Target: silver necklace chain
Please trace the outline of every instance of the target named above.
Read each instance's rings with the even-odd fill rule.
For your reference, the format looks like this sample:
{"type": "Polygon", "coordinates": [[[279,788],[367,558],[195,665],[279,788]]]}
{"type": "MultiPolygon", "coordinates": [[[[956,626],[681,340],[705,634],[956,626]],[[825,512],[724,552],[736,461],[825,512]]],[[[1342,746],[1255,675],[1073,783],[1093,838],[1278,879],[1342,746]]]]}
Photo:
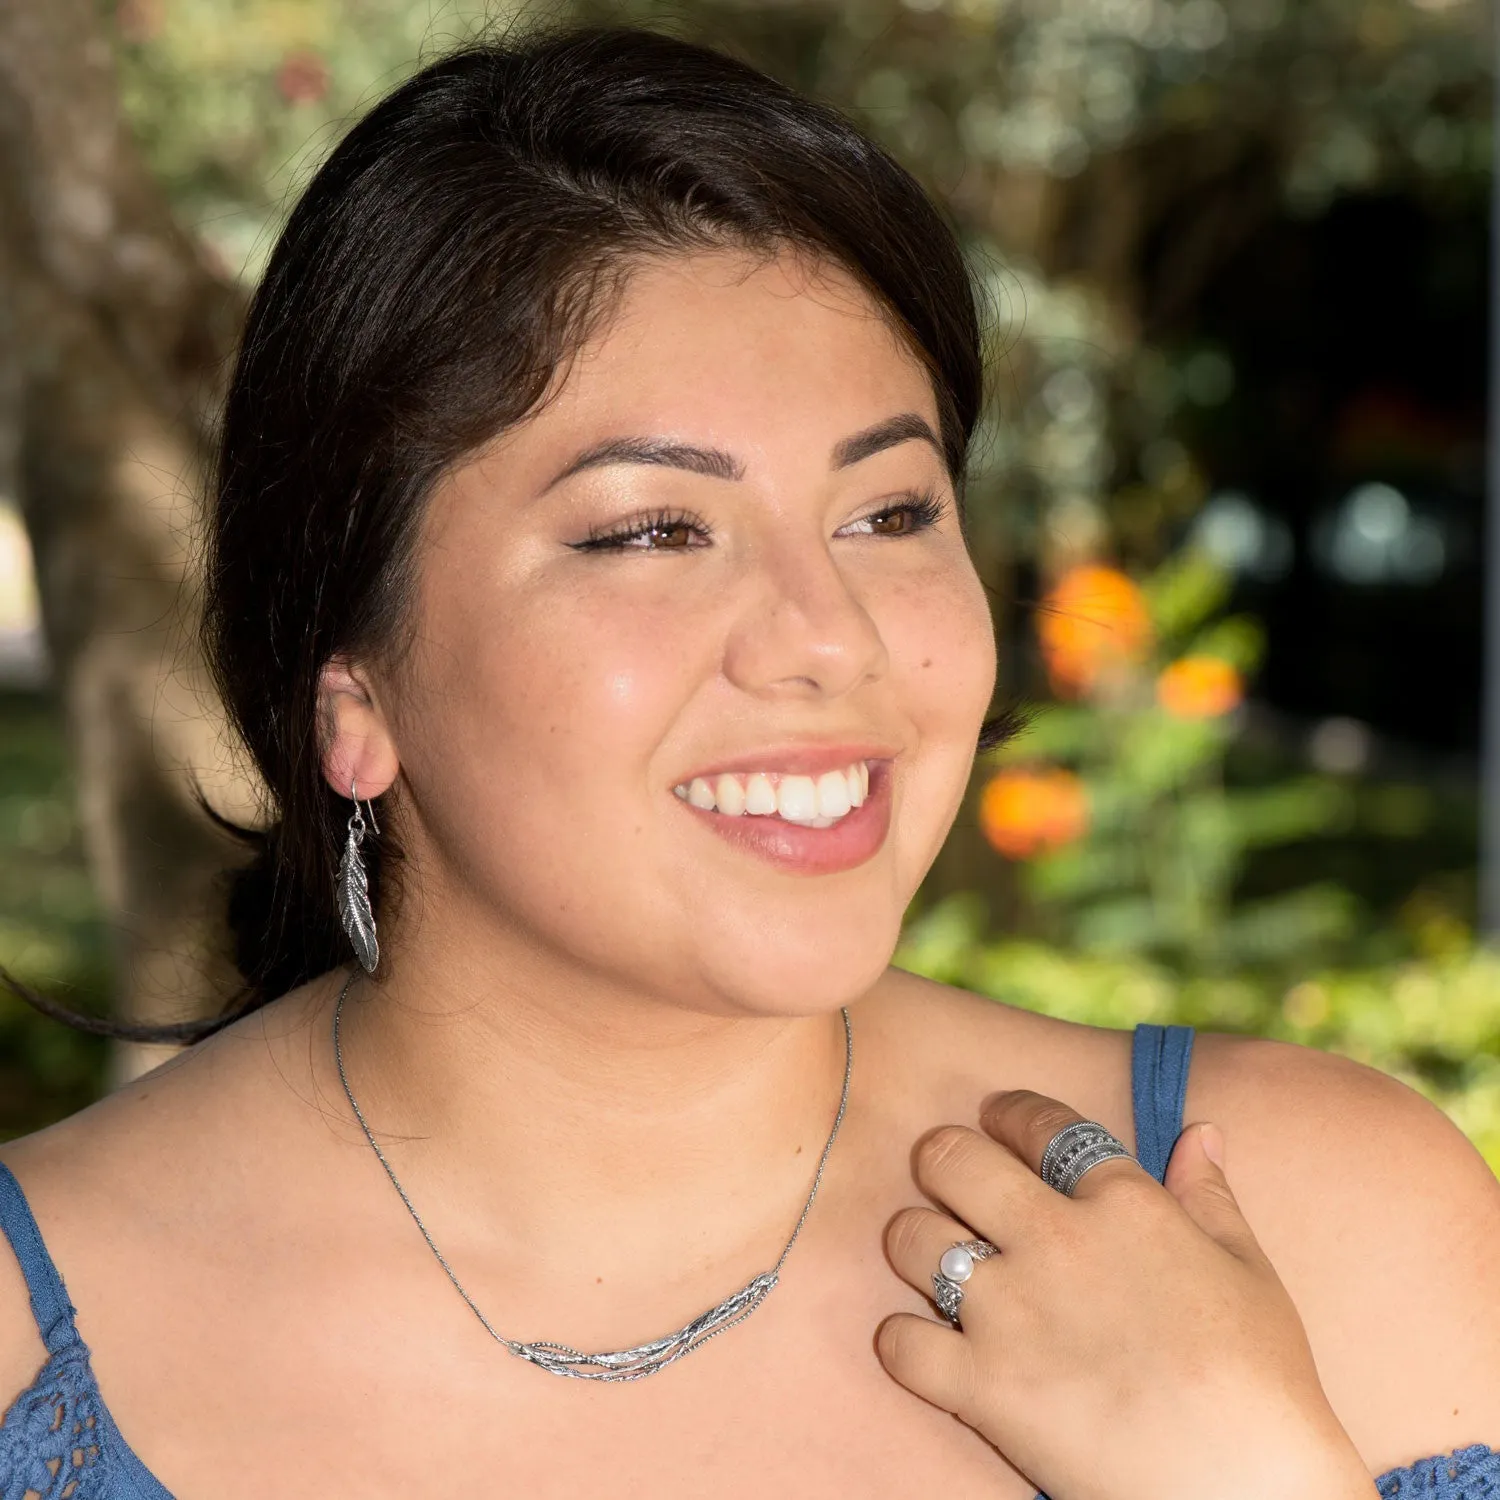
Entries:
{"type": "Polygon", "coordinates": [[[847,1108],[853,1057],[852,1026],[847,1008],[841,1009],[845,1038],[845,1063],[840,1099],[833,1125],[818,1162],[809,1193],[790,1236],[772,1268],[677,1331],[647,1343],[619,1351],[584,1353],[570,1346],[546,1341],[524,1343],[502,1336],[481,1311],[434,1240],[370,1128],[348,1081],[341,1046],[341,1014],[354,974],[344,984],[333,1011],[332,1038],[337,1071],[349,1105],[368,1142],[427,1245],[452,1284],[487,1333],[512,1354],[559,1376],[613,1382],[633,1381],[654,1374],[750,1316],[776,1286],[783,1267],[808,1218],[847,1108]]]}

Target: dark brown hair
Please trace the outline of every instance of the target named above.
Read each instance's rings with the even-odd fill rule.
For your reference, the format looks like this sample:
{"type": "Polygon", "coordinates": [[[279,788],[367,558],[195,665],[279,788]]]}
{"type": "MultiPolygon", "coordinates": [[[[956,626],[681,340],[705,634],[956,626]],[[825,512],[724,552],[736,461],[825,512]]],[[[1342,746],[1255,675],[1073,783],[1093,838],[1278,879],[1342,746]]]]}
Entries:
{"type": "MultiPolygon", "coordinates": [[[[948,468],[959,483],[982,398],[981,340],[973,287],[953,232],[911,174],[844,117],[721,52],[634,28],[539,31],[468,47],[425,68],[359,120],[311,181],[280,236],[250,310],[226,405],[208,532],[205,641],[225,706],[269,792],[272,819],[233,885],[228,908],[244,985],[225,1021],[348,959],[334,904],[335,871],[350,807],[323,780],[318,712],[319,671],[337,654],[376,658],[401,649],[414,542],[426,495],[443,469],[532,411],[640,256],[730,244],[769,254],[788,246],[843,267],[865,287],[931,374],[948,468]]],[[[391,845],[368,840],[375,893],[391,845]]],[[[1004,737],[1005,721],[991,721],[989,741],[1004,737]]]]}

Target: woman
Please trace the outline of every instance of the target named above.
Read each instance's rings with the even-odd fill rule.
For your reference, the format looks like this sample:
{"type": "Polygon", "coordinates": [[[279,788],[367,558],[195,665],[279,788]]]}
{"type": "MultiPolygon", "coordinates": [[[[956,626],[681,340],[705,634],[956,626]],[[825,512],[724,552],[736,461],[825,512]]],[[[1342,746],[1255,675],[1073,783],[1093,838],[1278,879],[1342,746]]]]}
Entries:
{"type": "Polygon", "coordinates": [[[1037,1175],[1046,1143],[1079,1116],[1101,1123],[1160,1171],[1181,1121],[1184,1037],[1147,1032],[1131,1037],[1012,1011],[888,968],[903,911],[952,823],[981,734],[996,663],[982,590],[964,550],[958,498],[982,374],[974,303],[953,238],[909,176],[840,118],[719,55],[644,33],[585,31],[472,49],[427,69],[357,124],[297,205],[255,300],[228,402],[210,539],[208,638],[225,700],[272,796],[273,826],[230,901],[247,995],[213,1038],[68,1122],[5,1149],[0,1204],[18,1259],[0,1271],[0,1388],[21,1393],[0,1430],[4,1498],[525,1494],[1089,1497],[1370,1494],[1371,1476],[1465,1448],[1451,1460],[1387,1474],[1383,1487],[1500,1483],[1500,1191],[1458,1133],[1406,1089],[1352,1065],[1270,1044],[1202,1037],[1186,1086],[1189,1117],[1165,1190],[1113,1150],[1066,1195],[1037,1175]]]}

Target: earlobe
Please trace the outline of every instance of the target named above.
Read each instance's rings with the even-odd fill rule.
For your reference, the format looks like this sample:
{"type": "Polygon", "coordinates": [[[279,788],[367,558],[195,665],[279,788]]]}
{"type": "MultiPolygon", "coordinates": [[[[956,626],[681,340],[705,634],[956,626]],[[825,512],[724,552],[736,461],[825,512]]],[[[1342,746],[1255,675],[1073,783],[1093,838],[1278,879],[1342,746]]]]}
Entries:
{"type": "Polygon", "coordinates": [[[319,683],[319,722],[322,732],[322,767],[326,781],[341,796],[347,798],[356,784],[361,800],[377,798],[389,789],[399,773],[399,758],[391,734],[359,667],[339,657],[324,666],[319,683]]]}

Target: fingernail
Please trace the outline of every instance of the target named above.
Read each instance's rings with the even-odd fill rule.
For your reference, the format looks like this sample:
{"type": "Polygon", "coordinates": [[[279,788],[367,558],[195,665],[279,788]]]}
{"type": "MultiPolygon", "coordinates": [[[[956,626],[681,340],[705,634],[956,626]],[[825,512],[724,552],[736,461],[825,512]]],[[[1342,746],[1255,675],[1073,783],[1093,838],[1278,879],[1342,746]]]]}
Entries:
{"type": "Polygon", "coordinates": [[[1222,1132],[1215,1124],[1207,1123],[1200,1128],[1200,1139],[1205,1156],[1222,1170],[1224,1166],[1225,1154],[1222,1132]]]}

